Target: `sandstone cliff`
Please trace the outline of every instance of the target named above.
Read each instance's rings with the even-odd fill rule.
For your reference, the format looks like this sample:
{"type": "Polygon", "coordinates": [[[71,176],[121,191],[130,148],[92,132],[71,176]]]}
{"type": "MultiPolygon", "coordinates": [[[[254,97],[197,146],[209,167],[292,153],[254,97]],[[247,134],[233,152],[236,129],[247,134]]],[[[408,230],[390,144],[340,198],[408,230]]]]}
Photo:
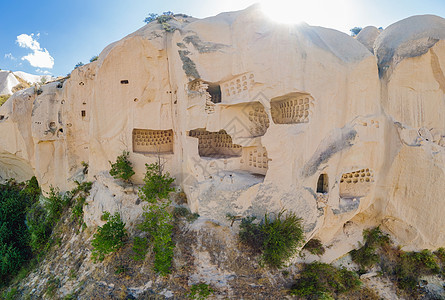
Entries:
{"type": "Polygon", "coordinates": [[[356,39],[334,30],[306,25],[286,25],[271,23],[255,6],[242,11],[225,13],[201,20],[179,15],[168,21],[168,30],[157,22],[152,22],[103,50],[98,60],[74,70],[68,79],[16,92],[0,109],[0,176],[24,180],[35,174],[46,191],[51,184],[67,191],[75,181],[84,179],[82,161],[89,164],[88,180],[96,181],[95,190],[89,198],[85,219],[89,225],[98,223],[101,210],[121,211],[127,223],[132,223],[142,213],[132,205],[138,196],[134,193],[115,193],[108,191],[105,182],[110,161],[127,149],[136,171],[133,182],[142,184],[145,163],[152,163],[160,156],[166,163],[166,170],[176,178],[175,184],[187,194],[189,207],[203,217],[224,222],[226,213],[237,215],[261,215],[267,211],[292,210],[303,218],[307,238],[316,237],[329,247],[322,260],[332,261],[353,248],[365,227],[381,224],[394,235],[402,246],[412,249],[445,247],[445,207],[442,203],[445,190],[445,40],[445,20],[435,16],[415,16],[392,25],[380,33],[370,29],[368,35],[356,39]]]}

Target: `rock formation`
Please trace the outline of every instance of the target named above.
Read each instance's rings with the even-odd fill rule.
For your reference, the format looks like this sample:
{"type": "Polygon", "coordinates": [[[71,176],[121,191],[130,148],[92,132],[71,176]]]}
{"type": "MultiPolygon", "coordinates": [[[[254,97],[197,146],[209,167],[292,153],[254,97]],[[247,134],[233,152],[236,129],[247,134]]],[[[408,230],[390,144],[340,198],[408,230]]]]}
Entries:
{"type": "MultiPolygon", "coordinates": [[[[96,204],[87,206],[86,221],[92,223],[104,206],[122,207],[114,192],[104,192],[109,164],[124,150],[128,150],[136,173],[132,181],[141,184],[146,165],[160,158],[165,161],[165,169],[176,178],[175,184],[186,193],[190,208],[204,217],[223,222],[226,214],[248,216],[288,209],[303,217],[307,239],[315,236],[330,247],[323,259],[332,260],[352,249],[365,227],[381,224],[394,235],[402,246],[413,249],[445,247],[445,207],[442,202],[445,191],[445,20],[435,16],[415,16],[393,24],[380,33],[365,29],[356,39],[335,30],[306,25],[284,25],[271,22],[254,6],[242,11],[225,13],[201,20],[178,15],[168,21],[168,29],[155,21],[105,48],[96,61],[73,70],[68,79],[17,92],[0,109],[0,176],[24,180],[35,174],[46,191],[51,184],[65,191],[84,176],[82,162],[89,163],[88,180],[97,180],[89,201],[96,204]]],[[[131,201],[126,201],[124,216],[127,222],[137,217],[131,210],[131,201]]]]}

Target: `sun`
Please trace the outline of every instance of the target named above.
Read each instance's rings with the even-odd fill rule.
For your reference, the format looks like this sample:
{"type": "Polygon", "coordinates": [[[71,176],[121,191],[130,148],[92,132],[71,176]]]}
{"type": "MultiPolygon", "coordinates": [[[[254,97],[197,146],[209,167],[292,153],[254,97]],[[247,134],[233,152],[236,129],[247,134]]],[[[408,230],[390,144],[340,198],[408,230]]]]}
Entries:
{"type": "Polygon", "coordinates": [[[339,25],[343,25],[344,22],[350,18],[352,7],[351,0],[338,0],[336,1],[330,0],[260,0],[260,4],[263,11],[267,16],[276,22],[290,24],[295,24],[305,22],[311,25],[316,25],[336,28],[339,25]]]}

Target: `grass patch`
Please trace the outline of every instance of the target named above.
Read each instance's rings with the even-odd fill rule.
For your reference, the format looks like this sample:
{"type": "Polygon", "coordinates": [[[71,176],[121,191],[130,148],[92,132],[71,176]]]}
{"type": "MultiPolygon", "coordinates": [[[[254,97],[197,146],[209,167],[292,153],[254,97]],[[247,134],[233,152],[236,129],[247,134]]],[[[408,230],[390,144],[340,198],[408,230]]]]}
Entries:
{"type": "Polygon", "coordinates": [[[191,286],[190,291],[189,295],[188,293],[188,298],[193,299],[203,300],[208,298],[208,297],[214,293],[214,291],[208,284],[204,283],[198,283],[200,284],[195,284],[191,286]]]}

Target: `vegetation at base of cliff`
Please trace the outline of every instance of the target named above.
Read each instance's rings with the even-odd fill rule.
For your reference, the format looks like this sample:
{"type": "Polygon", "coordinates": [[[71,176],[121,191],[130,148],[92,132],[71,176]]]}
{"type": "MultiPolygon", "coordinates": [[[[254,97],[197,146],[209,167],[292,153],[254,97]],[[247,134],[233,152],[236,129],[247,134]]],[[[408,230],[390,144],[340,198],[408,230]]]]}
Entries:
{"type": "Polygon", "coordinates": [[[188,298],[192,299],[203,300],[207,299],[208,297],[214,293],[214,291],[208,284],[204,283],[200,282],[202,283],[192,285],[190,289],[190,293],[188,294],[188,298]]]}
{"type": "Polygon", "coordinates": [[[8,184],[0,186],[0,286],[7,284],[20,269],[22,265],[26,263],[32,256],[32,249],[30,244],[31,240],[31,235],[26,225],[26,213],[31,206],[39,200],[40,190],[36,178],[35,177],[23,184],[16,184],[12,179],[8,184]]]}
{"type": "Polygon", "coordinates": [[[363,273],[373,266],[378,266],[384,276],[395,282],[398,288],[410,295],[415,295],[419,293],[419,284],[421,276],[439,274],[443,273],[445,265],[445,249],[441,248],[434,252],[425,249],[419,252],[406,252],[397,247],[393,246],[391,240],[388,235],[383,233],[377,226],[376,228],[364,230],[363,235],[365,243],[359,248],[350,252],[352,260],[358,264],[360,268],[359,273],[363,273]]]}
{"type": "Polygon", "coordinates": [[[101,227],[99,226],[96,233],[94,234],[93,239],[91,243],[94,248],[92,252],[92,258],[94,262],[103,261],[106,255],[110,253],[118,251],[124,244],[126,239],[128,235],[125,227],[125,223],[121,219],[120,214],[117,212],[111,216],[110,213],[105,211],[102,216],[102,219],[108,221],[101,227]]]}
{"type": "Polygon", "coordinates": [[[256,217],[248,217],[241,220],[239,235],[240,241],[248,246],[255,252],[262,254],[262,262],[272,267],[279,268],[283,267],[286,261],[296,254],[298,247],[304,242],[303,227],[301,223],[301,219],[291,212],[284,216],[284,210],[277,214],[274,219],[270,219],[270,214],[266,213],[263,221],[259,223],[254,223],[256,217]]]}
{"type": "Polygon", "coordinates": [[[167,209],[170,204],[169,200],[144,207],[145,212],[143,213],[144,219],[143,223],[139,224],[139,229],[149,234],[149,241],[153,246],[153,250],[155,255],[154,266],[154,270],[162,275],[170,274],[173,256],[173,251],[175,247],[175,244],[172,239],[173,224],[173,216],[169,213],[167,209]]]}
{"type": "Polygon", "coordinates": [[[349,271],[344,268],[338,269],[331,265],[319,262],[315,262],[310,264],[306,264],[299,277],[291,289],[290,294],[308,299],[332,299],[340,294],[358,289],[361,284],[358,276],[355,272],[349,271]]]}
{"type": "MultiPolygon", "coordinates": [[[[0,287],[7,286],[12,279],[20,281],[43,259],[52,245],[60,243],[62,239],[51,235],[63,214],[69,207],[74,199],[86,199],[92,186],[91,182],[78,183],[74,189],[62,195],[57,188],[51,187],[48,197],[41,197],[41,190],[35,177],[32,177],[28,182],[18,184],[13,180],[9,181],[7,185],[1,185],[0,192],[0,287]]],[[[78,200],[72,215],[83,215],[83,206],[84,200],[78,200]],[[82,202],[82,208],[78,202],[82,202]]]]}
{"type": "Polygon", "coordinates": [[[86,225],[83,220],[84,211],[83,210],[84,205],[86,205],[86,199],[90,193],[91,188],[93,183],[91,182],[85,182],[81,183],[77,181],[74,182],[78,185],[77,186],[74,190],[70,192],[71,197],[75,200],[74,205],[72,209],[72,220],[73,220],[77,221],[82,228],[83,230],[86,226],[86,225]]]}
{"type": "Polygon", "coordinates": [[[311,239],[306,243],[302,249],[305,250],[314,255],[322,256],[325,252],[325,249],[323,245],[320,240],[316,239],[311,239]]]}
{"type": "Polygon", "coordinates": [[[163,166],[160,162],[156,162],[151,164],[146,164],[146,171],[144,179],[144,186],[140,188],[139,195],[143,201],[144,200],[150,203],[156,203],[160,199],[164,199],[168,197],[169,193],[175,191],[171,184],[174,182],[174,178],[172,178],[168,172],[164,172],[163,166]]]}
{"type": "Polygon", "coordinates": [[[376,252],[378,248],[386,246],[391,243],[389,236],[385,234],[381,231],[379,227],[376,227],[372,229],[365,229],[363,232],[363,236],[365,244],[358,249],[353,249],[350,253],[352,260],[359,265],[363,273],[367,269],[373,266],[380,261],[379,255],[376,252]]]}
{"type": "Polygon", "coordinates": [[[129,160],[128,155],[129,157],[129,152],[127,151],[123,151],[123,153],[117,157],[115,164],[110,161],[109,162],[111,166],[111,170],[109,171],[110,175],[114,177],[116,179],[121,179],[126,182],[129,183],[131,178],[135,173],[133,169],[132,164],[129,160]]]}
{"type": "Polygon", "coordinates": [[[148,241],[146,238],[142,238],[137,236],[133,238],[133,244],[132,249],[135,254],[132,259],[136,261],[140,261],[144,260],[148,251],[147,244],[148,246],[148,241]]]}
{"type": "MultiPolygon", "coordinates": [[[[173,229],[173,215],[168,211],[171,201],[165,199],[174,189],[171,185],[174,180],[169,174],[163,172],[163,164],[157,162],[150,164],[146,164],[146,173],[144,179],[145,185],[140,189],[139,194],[142,199],[150,203],[149,205],[144,207],[144,221],[137,227],[142,231],[148,233],[148,240],[152,245],[155,256],[154,265],[154,270],[164,276],[170,273],[173,257],[173,252],[175,245],[172,239],[173,229]]],[[[140,245],[136,245],[136,248],[141,248],[140,245]]],[[[136,242],[141,242],[141,239],[136,242]]]]}

